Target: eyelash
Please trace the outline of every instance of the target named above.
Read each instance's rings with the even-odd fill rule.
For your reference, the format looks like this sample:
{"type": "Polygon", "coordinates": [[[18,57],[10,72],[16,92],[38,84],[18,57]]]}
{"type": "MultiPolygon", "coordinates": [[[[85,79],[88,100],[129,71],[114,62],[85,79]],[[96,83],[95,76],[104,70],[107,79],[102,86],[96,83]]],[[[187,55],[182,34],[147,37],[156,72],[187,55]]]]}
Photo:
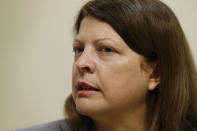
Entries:
{"type": "MultiPolygon", "coordinates": [[[[111,53],[116,51],[113,49],[114,48],[103,46],[102,46],[97,49],[99,52],[106,53],[111,53]]],[[[75,54],[79,54],[84,51],[84,48],[82,47],[73,47],[73,51],[75,54]]]]}
{"type": "Polygon", "coordinates": [[[73,47],[73,51],[76,55],[77,54],[81,52],[83,52],[84,48],[82,47],[73,47]]]}
{"type": "Polygon", "coordinates": [[[114,49],[110,47],[102,46],[98,49],[98,50],[105,53],[109,53],[114,52],[114,49]]]}

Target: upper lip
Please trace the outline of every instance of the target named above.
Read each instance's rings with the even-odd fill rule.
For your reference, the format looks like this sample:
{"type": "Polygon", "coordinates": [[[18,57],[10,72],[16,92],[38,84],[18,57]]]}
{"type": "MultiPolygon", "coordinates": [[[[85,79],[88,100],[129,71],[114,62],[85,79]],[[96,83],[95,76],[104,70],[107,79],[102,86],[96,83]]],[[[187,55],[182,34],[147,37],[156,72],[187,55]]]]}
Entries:
{"type": "Polygon", "coordinates": [[[77,84],[77,91],[78,89],[79,91],[82,86],[86,88],[98,91],[100,91],[100,89],[95,87],[91,85],[86,82],[78,81],[77,84]]]}

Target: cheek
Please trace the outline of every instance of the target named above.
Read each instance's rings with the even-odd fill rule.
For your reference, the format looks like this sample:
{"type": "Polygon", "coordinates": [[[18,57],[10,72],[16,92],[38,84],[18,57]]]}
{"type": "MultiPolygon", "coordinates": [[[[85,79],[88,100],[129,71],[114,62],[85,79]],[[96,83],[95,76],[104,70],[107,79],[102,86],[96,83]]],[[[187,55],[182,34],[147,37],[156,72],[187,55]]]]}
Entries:
{"type": "Polygon", "coordinates": [[[108,69],[106,68],[104,73],[102,77],[100,77],[102,81],[104,93],[106,97],[109,101],[114,102],[123,101],[131,99],[136,99],[144,97],[144,96],[146,92],[147,80],[145,76],[143,74],[139,66],[135,65],[127,66],[123,65],[115,66],[115,65],[108,69]]]}
{"type": "Polygon", "coordinates": [[[134,84],[136,80],[138,81],[142,76],[141,70],[140,70],[139,66],[138,66],[134,64],[132,65],[133,64],[128,65],[123,63],[124,64],[116,64],[109,66],[101,68],[104,70],[98,71],[102,73],[100,76],[100,79],[102,79],[103,83],[111,85],[124,86],[127,85],[128,87],[130,83],[132,83],[134,84]]]}
{"type": "Polygon", "coordinates": [[[77,68],[76,68],[75,64],[73,64],[72,71],[72,82],[75,82],[78,74],[77,68]]]}
{"type": "Polygon", "coordinates": [[[75,85],[77,80],[78,74],[77,69],[73,64],[72,73],[72,94],[75,99],[74,95],[75,97],[75,85]]]}

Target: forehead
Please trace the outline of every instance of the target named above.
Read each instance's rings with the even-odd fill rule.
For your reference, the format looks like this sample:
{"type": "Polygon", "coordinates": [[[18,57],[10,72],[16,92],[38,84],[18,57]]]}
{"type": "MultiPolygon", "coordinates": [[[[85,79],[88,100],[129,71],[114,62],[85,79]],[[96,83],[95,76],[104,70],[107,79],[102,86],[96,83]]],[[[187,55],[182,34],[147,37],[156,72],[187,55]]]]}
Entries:
{"type": "Polygon", "coordinates": [[[122,39],[116,31],[107,23],[95,18],[90,16],[85,16],[87,17],[84,17],[80,25],[79,31],[77,35],[76,36],[77,39],[100,39],[107,38],[112,39],[117,41],[119,40],[123,41],[122,39]]]}

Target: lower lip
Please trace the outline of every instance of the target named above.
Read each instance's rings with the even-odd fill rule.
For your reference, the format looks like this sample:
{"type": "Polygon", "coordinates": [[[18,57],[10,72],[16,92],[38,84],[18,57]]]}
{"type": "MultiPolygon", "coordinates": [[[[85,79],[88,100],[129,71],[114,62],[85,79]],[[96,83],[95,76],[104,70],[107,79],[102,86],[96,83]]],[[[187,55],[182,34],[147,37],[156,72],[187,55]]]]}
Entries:
{"type": "Polygon", "coordinates": [[[88,90],[81,90],[77,92],[78,96],[89,96],[94,95],[100,92],[101,91],[88,90]]]}

